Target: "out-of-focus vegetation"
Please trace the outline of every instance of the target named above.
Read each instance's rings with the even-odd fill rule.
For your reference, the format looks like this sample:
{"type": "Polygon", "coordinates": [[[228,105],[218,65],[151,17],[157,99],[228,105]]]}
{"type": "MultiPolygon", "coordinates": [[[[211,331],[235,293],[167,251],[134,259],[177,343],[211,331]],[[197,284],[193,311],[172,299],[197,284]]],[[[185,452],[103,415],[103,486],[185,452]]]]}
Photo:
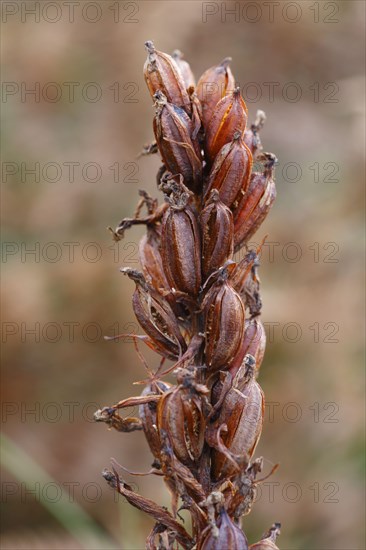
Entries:
{"type": "MultiPolygon", "coordinates": [[[[98,2],[101,18],[92,24],[99,13],[82,1],[75,9],[73,23],[63,2],[60,21],[49,22],[56,15],[50,6],[37,23],[34,16],[21,14],[21,5],[3,24],[2,51],[3,111],[3,288],[2,299],[3,349],[3,432],[18,447],[7,447],[2,477],[2,549],[95,548],[62,523],[51,507],[70,505],[70,511],[84,509],[79,522],[90,521],[107,540],[100,548],[141,549],[152,522],[122,500],[118,502],[99,474],[111,456],[133,471],[147,471],[152,460],[141,434],[118,434],[92,422],[93,411],[140,390],[131,383],[146,376],[130,341],[105,342],[102,335],[137,330],[130,303],[132,284],[117,271],[122,264],[137,267],[137,244],[141,232],[136,228],[117,246],[105,229],[133,211],[141,187],[156,195],[155,174],[159,164],[158,158],[135,159],[143,144],[152,140],[152,103],[143,81],[144,41],[150,38],[162,50],[182,49],[197,75],[226,56],[233,56],[232,68],[247,100],[251,121],[260,107],[269,117],[261,135],[265,149],[278,155],[277,201],[261,232],[272,244],[262,254],[263,316],[269,339],[260,379],[268,401],[266,421],[257,455],[265,456],[267,470],[280,461],[280,470],[263,484],[257,504],[243,526],[252,542],[275,520],[283,523],[279,545],[284,550],[364,549],[362,528],[364,513],[360,479],[363,471],[363,263],[363,207],[364,3],[350,0],[343,2],[298,2],[300,19],[286,1],[278,4],[271,23],[268,10],[262,3],[259,19],[245,2],[98,2]],[[237,20],[222,8],[237,9],[242,6],[237,20]],[[208,3],[217,12],[202,19],[208,3]],[[28,92],[34,88],[40,100],[28,92]]],[[[170,500],[159,478],[128,478],[143,494],[168,505],[170,500]]],[[[155,366],[158,359],[146,351],[148,362],[155,366]]]]}

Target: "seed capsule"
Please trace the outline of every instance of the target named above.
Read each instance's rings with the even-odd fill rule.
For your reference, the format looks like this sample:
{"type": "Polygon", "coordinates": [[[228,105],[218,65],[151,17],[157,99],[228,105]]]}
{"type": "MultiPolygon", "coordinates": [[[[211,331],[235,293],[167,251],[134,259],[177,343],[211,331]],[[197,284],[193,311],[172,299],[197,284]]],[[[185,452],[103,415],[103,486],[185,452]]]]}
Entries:
{"type": "Polygon", "coordinates": [[[153,125],[156,141],[163,161],[167,169],[174,175],[181,174],[184,180],[184,184],[191,189],[195,190],[200,187],[202,176],[202,165],[200,148],[197,141],[193,141],[191,137],[193,133],[193,126],[192,122],[184,110],[177,106],[167,102],[166,96],[158,90],[154,95],[156,102],[156,114],[153,125]]]}
{"type": "Polygon", "coordinates": [[[277,545],[275,544],[277,536],[280,534],[281,523],[275,523],[259,542],[252,544],[249,548],[249,550],[279,550],[277,545]]]}
{"type": "Polygon", "coordinates": [[[235,84],[235,80],[230,69],[229,64],[232,58],[228,57],[223,60],[219,65],[212,67],[205,71],[199,80],[197,86],[197,93],[198,97],[201,102],[203,110],[203,123],[205,128],[207,127],[214,111],[216,104],[226,95],[234,90],[235,84]]]}
{"type": "Polygon", "coordinates": [[[195,82],[195,78],[188,62],[184,60],[183,53],[179,50],[174,50],[172,56],[175,62],[179,69],[185,85],[186,90],[192,86],[195,87],[196,83],[195,82]]]}
{"type": "Polygon", "coordinates": [[[243,337],[245,320],[245,312],[243,302],[238,294],[227,281],[219,283],[211,288],[205,300],[204,304],[206,312],[205,327],[206,340],[205,351],[206,363],[210,371],[216,371],[228,366],[236,355],[240,346],[243,337]]]}
{"type": "Polygon", "coordinates": [[[200,215],[200,221],[202,240],[202,272],[204,280],[214,271],[221,267],[233,255],[233,240],[234,236],[233,231],[234,228],[232,214],[229,208],[222,203],[219,197],[219,192],[212,189],[209,200],[200,215]]]}
{"type": "MultiPolygon", "coordinates": [[[[140,417],[147,442],[154,457],[159,461],[160,457],[161,443],[157,427],[157,420],[156,418],[157,404],[154,400],[150,402],[139,406],[139,417],[140,417]]],[[[143,396],[160,393],[161,390],[162,394],[170,389],[171,385],[167,383],[159,381],[145,387],[142,393],[143,396]]]]}
{"type": "Polygon", "coordinates": [[[233,140],[235,134],[238,132],[243,136],[247,121],[247,110],[246,105],[240,93],[240,88],[236,88],[233,92],[224,97],[219,102],[216,106],[206,131],[205,148],[208,160],[212,163],[222,147],[233,140]]]}
{"type": "Polygon", "coordinates": [[[243,141],[240,132],[236,132],[231,142],[224,145],[221,149],[216,157],[208,178],[207,189],[205,198],[212,189],[218,189],[221,201],[230,208],[237,206],[245,192],[249,184],[253,161],[252,155],[250,151],[243,141]]]}
{"type": "Polygon", "coordinates": [[[139,246],[139,258],[146,281],[156,290],[161,293],[161,292],[170,288],[164,272],[160,250],[160,237],[155,229],[148,229],[147,234],[144,235],[140,241],[139,246]]]}
{"type": "MultiPolygon", "coordinates": [[[[233,385],[226,395],[222,405],[218,419],[216,420],[212,429],[217,431],[222,425],[226,425],[226,430],[222,437],[223,443],[230,452],[230,453],[239,457],[244,455],[249,459],[252,457],[261,434],[264,414],[264,395],[259,385],[254,378],[254,371],[252,368],[242,367],[237,373],[233,381],[233,385]]],[[[215,480],[219,480],[227,478],[235,473],[235,469],[226,456],[217,449],[213,449],[212,454],[212,475],[215,480]]],[[[245,356],[248,358],[252,356],[245,356]]]]}
{"type": "MultiPolygon", "coordinates": [[[[232,362],[228,370],[228,372],[231,376],[234,379],[239,370],[245,368],[246,356],[251,355],[255,360],[255,377],[258,376],[260,367],[263,360],[266,343],[266,336],[263,324],[258,317],[256,317],[245,321],[245,330],[243,339],[238,352],[235,358],[232,362]]],[[[224,387],[224,380],[222,376],[220,379],[215,382],[212,388],[212,404],[215,405],[219,400],[224,387]]]]}
{"type": "Polygon", "coordinates": [[[171,287],[192,296],[196,296],[199,291],[201,283],[201,252],[199,228],[196,217],[192,209],[188,205],[180,207],[176,206],[171,206],[167,211],[164,216],[162,224],[161,245],[162,257],[164,272],[171,287]]]}
{"type": "Polygon", "coordinates": [[[144,74],[145,80],[151,95],[153,97],[156,91],[161,90],[171,103],[179,107],[184,108],[187,113],[191,113],[190,101],[182,75],[174,59],[169,55],[155,49],[153,42],[147,41],[145,45],[148,55],[144,68],[144,74]]]}
{"type": "Polygon", "coordinates": [[[192,372],[185,370],[179,380],[179,385],[166,392],[158,403],[157,418],[158,430],[163,431],[167,434],[172,445],[175,454],[180,461],[184,464],[190,466],[201,456],[204,443],[205,422],[202,407],[200,392],[202,387],[195,384],[192,372]]]}
{"type": "Polygon", "coordinates": [[[276,159],[273,154],[265,153],[264,156],[268,159],[263,173],[253,173],[246,193],[233,212],[235,233],[234,243],[235,251],[239,250],[243,245],[258,229],[266,217],[276,197],[276,189],[273,177],[274,166],[276,159]]]}
{"type": "Polygon", "coordinates": [[[132,300],[132,304],[134,312],[139,323],[150,338],[147,344],[163,356],[170,359],[177,359],[186,349],[186,344],[179,328],[178,322],[168,302],[151,287],[148,286],[143,276],[139,271],[126,268],[121,271],[128,275],[136,284],[136,288],[132,300]]]}
{"type": "Polygon", "coordinates": [[[240,528],[232,521],[224,508],[221,509],[216,528],[217,529],[213,529],[203,534],[202,538],[198,541],[197,550],[248,550],[248,544],[246,536],[240,528]]]}

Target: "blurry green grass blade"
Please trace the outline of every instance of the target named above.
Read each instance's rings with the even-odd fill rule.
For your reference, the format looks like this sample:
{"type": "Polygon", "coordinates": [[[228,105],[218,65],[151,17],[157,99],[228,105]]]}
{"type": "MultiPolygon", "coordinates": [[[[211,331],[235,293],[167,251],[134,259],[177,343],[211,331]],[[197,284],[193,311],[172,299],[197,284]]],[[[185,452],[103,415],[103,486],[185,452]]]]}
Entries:
{"type": "MultiPolygon", "coordinates": [[[[57,501],[52,502],[45,499],[41,490],[40,495],[40,502],[57,521],[87,550],[118,550],[118,546],[109,536],[87,513],[78,503],[69,501],[69,496],[62,490],[61,498],[57,501]]],[[[2,434],[0,438],[1,446],[0,462],[17,480],[25,483],[27,487],[32,488],[35,482],[39,482],[41,484],[58,483],[23,450],[19,447],[8,437],[2,434]]]]}

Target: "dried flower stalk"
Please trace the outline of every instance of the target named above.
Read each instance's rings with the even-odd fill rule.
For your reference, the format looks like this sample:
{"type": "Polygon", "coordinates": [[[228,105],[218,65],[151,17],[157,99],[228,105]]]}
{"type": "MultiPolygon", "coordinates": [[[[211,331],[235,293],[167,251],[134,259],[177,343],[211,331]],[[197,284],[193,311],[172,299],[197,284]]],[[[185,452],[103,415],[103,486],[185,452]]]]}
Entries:
{"type": "MultiPolygon", "coordinates": [[[[140,243],[139,250],[142,272],[128,268],[120,270],[136,284],[132,301],[136,318],[147,335],[133,335],[135,341],[142,340],[163,358],[156,373],[149,370],[141,396],[132,397],[96,412],[95,419],[120,432],[143,431],[154,458],[150,474],[162,476],[171,494],[171,512],[138,494],[123,480],[117,466],[103,473],[106,480],[134,506],[153,517],[156,523],[146,542],[147,549],[196,548],[200,550],[247,550],[249,546],[240,521],[251,511],[263,463],[262,458],[252,459],[261,434],[264,414],[264,394],[257,380],[266,344],[264,328],[260,319],[261,307],[258,250],[248,250],[248,239],[257,231],[270,210],[276,195],[273,173],[276,159],[273,154],[263,153],[259,135],[266,115],[260,110],[254,123],[247,129],[248,111],[229,66],[230,58],[207,70],[198,81],[197,89],[191,68],[177,49],[172,56],[156,50],[151,41],[145,43],[148,55],[144,70],[145,79],[155,106],[153,125],[156,143],[145,147],[143,154],[160,153],[163,163],[156,180],[165,200],[162,206],[143,191],[134,217],[122,220],[113,233],[115,240],[121,239],[127,229],[137,224],[145,224],[147,231],[140,243]],[[192,532],[188,533],[180,521],[178,511],[188,509],[192,520],[192,532]],[[138,405],[140,418],[120,416],[121,410],[138,405]],[[233,262],[233,253],[243,248],[247,252],[240,262],[233,262]],[[176,382],[172,384],[163,379],[172,372],[176,382]],[[263,169],[253,173],[253,158],[263,169]],[[164,367],[165,359],[172,360],[173,366],[164,367]],[[141,209],[145,206],[148,214],[141,218],[141,209]]],[[[275,543],[281,525],[275,523],[261,540],[250,547],[254,550],[278,548],[275,543]]]]}

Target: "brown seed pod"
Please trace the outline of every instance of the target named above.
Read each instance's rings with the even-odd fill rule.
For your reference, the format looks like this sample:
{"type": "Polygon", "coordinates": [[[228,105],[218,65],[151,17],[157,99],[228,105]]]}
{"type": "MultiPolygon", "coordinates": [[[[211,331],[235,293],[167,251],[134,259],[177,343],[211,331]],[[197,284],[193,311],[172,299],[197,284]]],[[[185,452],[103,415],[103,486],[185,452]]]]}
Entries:
{"type": "Polygon", "coordinates": [[[185,85],[186,90],[192,86],[195,87],[196,83],[195,82],[195,78],[188,62],[184,58],[183,53],[177,49],[172,52],[172,57],[179,69],[185,85]]]}
{"type": "Polygon", "coordinates": [[[136,288],[132,300],[132,304],[134,312],[139,323],[149,337],[151,341],[146,343],[163,356],[170,359],[177,359],[186,349],[186,344],[179,328],[178,322],[168,302],[151,287],[148,286],[142,274],[135,270],[129,268],[125,268],[121,271],[136,282],[136,288]]]}
{"type": "Polygon", "coordinates": [[[266,335],[264,326],[262,322],[259,317],[255,317],[246,321],[245,328],[244,339],[245,355],[250,354],[255,358],[255,376],[258,376],[260,367],[262,363],[265,351],[266,345],[266,335]]]}
{"type": "MultiPolygon", "coordinates": [[[[139,406],[139,414],[147,442],[154,457],[158,460],[160,459],[161,443],[157,427],[157,417],[156,419],[157,404],[156,400],[143,404],[139,406]]],[[[158,382],[154,382],[145,387],[142,393],[143,396],[154,394],[161,392],[162,394],[170,389],[171,385],[165,382],[159,381],[158,382]]]]}
{"type": "Polygon", "coordinates": [[[196,190],[201,187],[202,171],[201,151],[197,141],[192,139],[194,128],[191,120],[183,109],[173,104],[167,102],[167,98],[161,91],[157,91],[154,95],[156,109],[156,113],[153,124],[156,141],[163,161],[166,167],[173,175],[182,174],[185,185],[192,190],[196,190]]]}
{"type": "Polygon", "coordinates": [[[195,214],[188,204],[180,206],[171,206],[165,213],[162,224],[161,245],[162,258],[165,274],[171,287],[192,296],[196,296],[199,291],[201,283],[201,252],[199,228],[195,214]]]}
{"type": "Polygon", "coordinates": [[[276,197],[276,189],[273,177],[274,166],[276,161],[276,157],[269,153],[264,153],[263,156],[266,160],[266,162],[263,173],[253,173],[246,193],[242,198],[233,212],[235,232],[234,245],[235,251],[239,250],[258,229],[266,217],[276,197]]]}
{"type": "Polygon", "coordinates": [[[202,105],[203,123],[205,128],[207,127],[214,111],[216,104],[226,95],[234,90],[235,86],[235,80],[230,69],[229,64],[231,62],[231,58],[229,57],[224,59],[221,63],[206,70],[200,78],[197,85],[197,95],[202,105]]]}
{"type": "Polygon", "coordinates": [[[211,191],[209,199],[200,215],[200,221],[202,245],[202,272],[204,280],[213,272],[223,266],[228,259],[230,259],[233,253],[233,240],[234,236],[233,232],[234,228],[232,214],[230,210],[220,199],[218,191],[215,189],[211,191]]]}
{"type": "Polygon", "coordinates": [[[211,529],[207,532],[203,533],[197,544],[197,550],[248,550],[248,544],[246,536],[240,528],[232,521],[224,508],[222,508],[219,515],[215,528],[211,529]]]}
{"type": "Polygon", "coordinates": [[[158,430],[166,433],[170,441],[175,454],[180,461],[184,464],[190,466],[200,458],[204,443],[205,422],[202,407],[201,395],[202,391],[209,392],[206,388],[195,384],[194,379],[194,374],[190,371],[182,369],[178,379],[179,385],[166,392],[158,403],[157,414],[157,420],[158,430]]]}
{"type": "Polygon", "coordinates": [[[147,232],[140,241],[139,246],[139,258],[146,281],[156,290],[161,293],[161,292],[170,288],[164,272],[162,260],[160,252],[160,235],[154,229],[148,228],[147,232]]]}
{"type": "MultiPolygon", "coordinates": [[[[264,414],[264,395],[259,385],[254,378],[254,369],[245,365],[237,373],[233,381],[232,386],[225,396],[219,416],[209,430],[212,435],[212,430],[217,432],[224,424],[226,428],[222,437],[223,443],[232,455],[239,457],[243,456],[249,460],[252,456],[261,434],[264,414]]],[[[212,475],[215,480],[220,480],[231,477],[235,472],[232,462],[221,452],[217,449],[212,450],[212,475]]],[[[253,357],[247,356],[247,360],[251,357],[251,365],[255,362],[253,357]]]]}
{"type": "Polygon", "coordinates": [[[191,114],[191,106],[185,83],[178,66],[171,56],[155,49],[153,42],[147,41],[145,45],[148,55],[147,59],[144,66],[144,77],[152,98],[157,90],[161,90],[167,98],[169,102],[179,107],[184,108],[187,113],[191,114]]]}
{"type": "Polygon", "coordinates": [[[260,541],[250,546],[248,550],[279,550],[276,544],[276,539],[280,532],[281,525],[282,524],[278,523],[273,524],[268,533],[266,533],[260,541]]]}
{"type": "Polygon", "coordinates": [[[208,177],[207,188],[205,198],[212,189],[218,189],[221,201],[230,208],[235,208],[240,201],[246,190],[249,184],[253,161],[252,154],[242,139],[241,132],[236,132],[231,142],[224,145],[220,150],[216,157],[208,177]]]}
{"type": "Polygon", "coordinates": [[[247,121],[247,107],[241,95],[239,86],[231,93],[222,98],[216,106],[210,121],[206,129],[205,146],[206,155],[210,163],[212,163],[222,147],[233,140],[235,134],[238,132],[243,136],[247,121]]]}
{"type": "MultiPolygon", "coordinates": [[[[231,376],[233,380],[240,369],[245,367],[245,359],[248,354],[254,357],[255,361],[255,377],[258,377],[259,371],[264,355],[266,343],[266,336],[263,324],[259,318],[255,317],[250,319],[245,320],[245,330],[243,339],[238,352],[235,358],[230,365],[228,372],[231,376]]],[[[223,389],[225,386],[225,377],[220,377],[214,384],[212,388],[212,404],[215,405],[219,400],[222,394],[223,389]]]]}
{"type": "Polygon", "coordinates": [[[245,312],[243,303],[239,295],[232,287],[228,281],[220,281],[211,288],[205,298],[203,306],[205,311],[205,333],[206,337],[205,354],[206,363],[210,371],[216,371],[228,366],[236,355],[240,346],[243,337],[245,321],[245,312]]]}

